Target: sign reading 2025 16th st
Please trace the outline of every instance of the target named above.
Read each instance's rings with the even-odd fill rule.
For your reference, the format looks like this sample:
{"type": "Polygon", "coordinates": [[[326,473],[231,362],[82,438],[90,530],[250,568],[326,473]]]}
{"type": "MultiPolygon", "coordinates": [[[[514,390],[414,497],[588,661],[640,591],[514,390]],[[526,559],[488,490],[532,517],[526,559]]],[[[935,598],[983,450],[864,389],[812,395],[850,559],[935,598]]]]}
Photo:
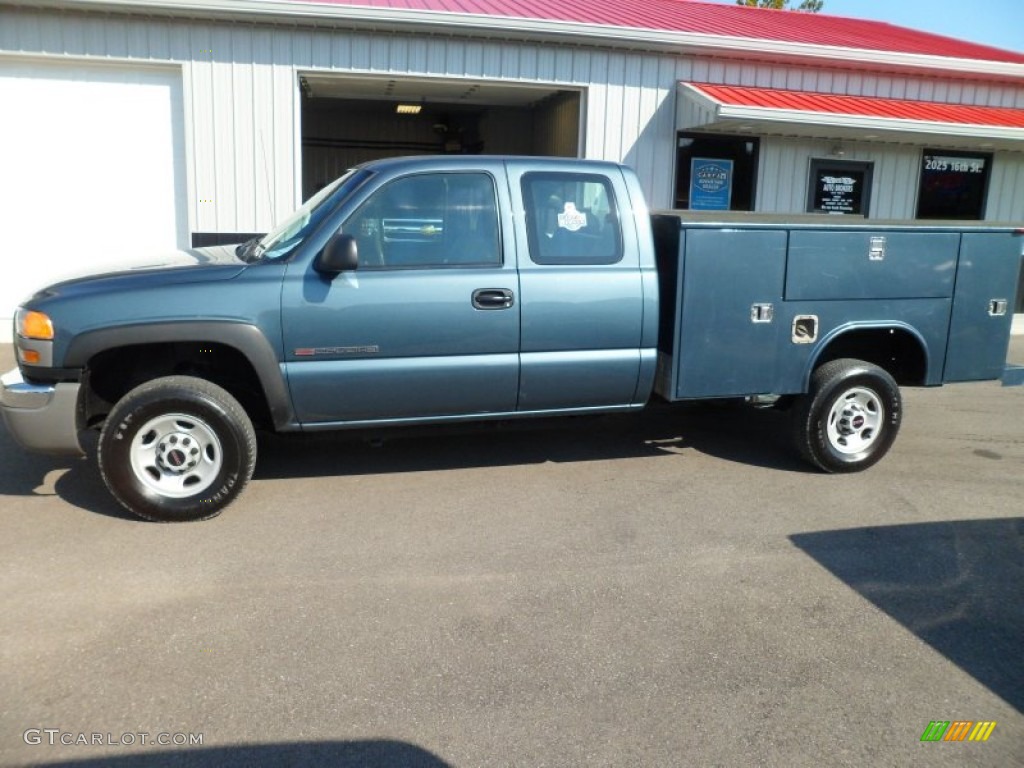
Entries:
{"type": "Polygon", "coordinates": [[[692,158],[691,163],[690,210],[730,210],[733,172],[733,161],[725,159],[692,158]]]}

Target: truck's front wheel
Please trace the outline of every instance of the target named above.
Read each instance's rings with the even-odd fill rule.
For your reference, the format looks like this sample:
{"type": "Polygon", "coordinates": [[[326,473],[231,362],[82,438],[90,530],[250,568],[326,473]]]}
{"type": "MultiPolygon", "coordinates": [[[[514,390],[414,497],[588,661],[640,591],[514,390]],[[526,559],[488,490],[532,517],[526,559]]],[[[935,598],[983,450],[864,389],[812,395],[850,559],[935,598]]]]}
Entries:
{"type": "Polygon", "coordinates": [[[163,522],[193,521],[213,517],[238,496],[252,475],[256,456],[256,439],[250,420],[237,400],[222,388],[205,380],[186,376],[170,376],[150,381],[128,392],[114,407],[107,419],[99,440],[98,462],[105,483],[117,500],[130,511],[143,518],[163,522]]]}
{"type": "Polygon", "coordinates": [[[839,359],[822,365],[814,372],[809,393],[799,397],[793,413],[795,442],[802,456],[811,463],[828,472],[838,473],[859,471],[868,468],[880,460],[893,444],[901,423],[902,403],[898,385],[889,373],[875,365],[854,359],[839,359]]]}

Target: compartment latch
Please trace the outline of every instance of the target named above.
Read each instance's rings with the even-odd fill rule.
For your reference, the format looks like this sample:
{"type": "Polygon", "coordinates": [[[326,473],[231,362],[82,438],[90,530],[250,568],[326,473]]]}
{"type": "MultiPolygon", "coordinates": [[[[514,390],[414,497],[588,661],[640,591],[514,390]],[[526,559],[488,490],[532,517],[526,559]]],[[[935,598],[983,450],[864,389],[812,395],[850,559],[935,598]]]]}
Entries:
{"type": "Polygon", "coordinates": [[[1008,299],[993,299],[989,301],[988,314],[993,317],[1001,317],[1007,315],[1008,305],[1008,299]]]}
{"type": "Polygon", "coordinates": [[[774,309],[772,303],[754,303],[751,308],[751,321],[754,323],[771,323],[774,317],[774,309]]]}
{"type": "Polygon", "coordinates": [[[881,236],[870,237],[869,250],[869,261],[881,261],[885,259],[886,251],[886,238],[881,236]]]}

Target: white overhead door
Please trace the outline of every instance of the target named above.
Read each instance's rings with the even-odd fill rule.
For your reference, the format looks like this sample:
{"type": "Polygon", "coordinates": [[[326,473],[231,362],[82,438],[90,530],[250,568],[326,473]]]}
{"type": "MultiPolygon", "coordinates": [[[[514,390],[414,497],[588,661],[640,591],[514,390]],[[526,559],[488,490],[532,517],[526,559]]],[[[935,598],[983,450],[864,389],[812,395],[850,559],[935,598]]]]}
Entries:
{"type": "Polygon", "coordinates": [[[34,291],[55,280],[188,245],[181,74],[178,69],[142,68],[0,61],[0,103],[5,117],[0,121],[0,340],[10,341],[12,311],[34,291]]]}

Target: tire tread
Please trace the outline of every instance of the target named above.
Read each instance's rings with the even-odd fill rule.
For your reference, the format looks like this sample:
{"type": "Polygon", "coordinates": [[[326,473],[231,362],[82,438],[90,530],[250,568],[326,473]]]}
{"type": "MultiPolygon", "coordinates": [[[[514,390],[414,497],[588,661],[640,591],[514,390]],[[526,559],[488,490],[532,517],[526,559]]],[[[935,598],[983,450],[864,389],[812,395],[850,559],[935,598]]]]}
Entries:
{"type": "MultiPolygon", "coordinates": [[[[902,418],[902,407],[898,385],[888,372],[872,363],[850,358],[842,358],[830,361],[818,367],[813,373],[808,393],[797,398],[792,413],[792,438],[798,452],[804,460],[824,471],[830,473],[859,471],[870,467],[884,456],[894,440],[902,418]],[[896,424],[887,424],[886,429],[893,433],[885,439],[889,444],[863,461],[843,464],[833,461],[828,461],[829,457],[819,452],[812,424],[813,419],[824,399],[830,397],[837,382],[857,375],[867,375],[878,379],[892,394],[900,412],[895,415],[896,424]]],[[[887,419],[892,418],[892,414],[887,414],[887,419]]]]}
{"type": "Polygon", "coordinates": [[[247,485],[255,469],[257,446],[255,431],[248,415],[237,399],[219,385],[204,379],[181,375],[172,375],[151,380],[136,387],[124,395],[108,414],[97,445],[97,463],[104,483],[119,504],[134,515],[153,522],[199,521],[213,518],[220,514],[224,508],[238,497],[247,485]],[[190,397],[199,396],[215,403],[241,431],[244,444],[244,466],[229,497],[221,504],[213,505],[208,514],[181,516],[172,516],[153,511],[145,506],[131,504],[119,494],[116,483],[108,474],[103,455],[108,429],[114,429],[128,413],[151,403],[183,396],[190,397]]]}

